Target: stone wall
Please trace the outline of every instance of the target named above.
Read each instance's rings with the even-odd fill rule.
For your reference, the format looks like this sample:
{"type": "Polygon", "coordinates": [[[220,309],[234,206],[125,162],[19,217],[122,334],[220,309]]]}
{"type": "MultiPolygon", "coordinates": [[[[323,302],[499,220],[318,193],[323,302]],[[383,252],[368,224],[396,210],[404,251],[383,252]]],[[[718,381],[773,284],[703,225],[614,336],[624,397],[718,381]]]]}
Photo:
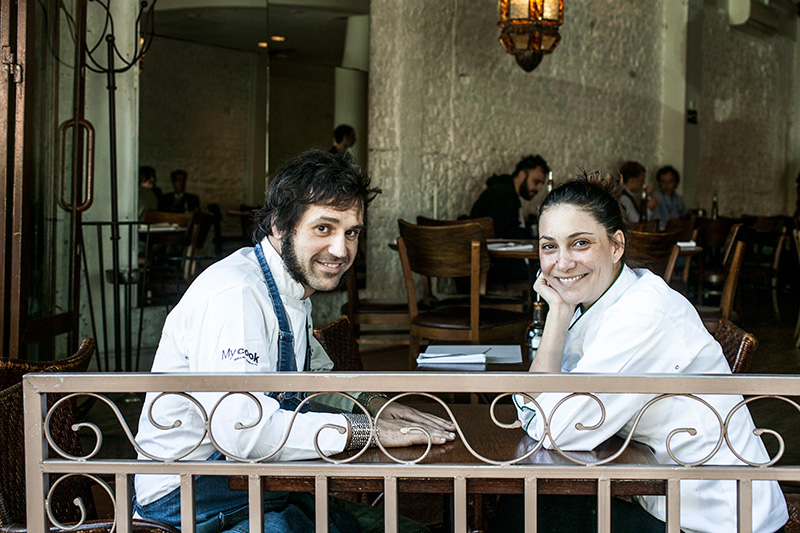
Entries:
{"type": "Polygon", "coordinates": [[[468,211],[491,173],[510,172],[522,155],[540,152],[552,166],[557,183],[575,174],[579,167],[613,167],[625,159],[637,159],[650,168],[658,163],[660,105],[662,9],[650,2],[569,2],[559,46],[532,74],[523,72],[499,44],[495,1],[453,0],[447,2],[373,0],[371,7],[370,122],[369,166],[384,194],[376,200],[370,213],[369,274],[382,280],[379,286],[403,296],[399,262],[386,243],[397,235],[396,218],[411,220],[418,214],[440,218],[453,218],[468,211]],[[388,278],[398,283],[383,283],[388,278]]]}
{"type": "Polygon", "coordinates": [[[793,213],[795,200],[794,182],[798,169],[790,162],[791,156],[787,153],[791,124],[793,91],[799,90],[793,59],[797,43],[785,37],[749,34],[729,27],[726,9],[706,4],[703,15],[702,56],[703,65],[701,85],[700,118],[698,125],[700,129],[698,203],[709,210],[714,191],[718,193],[720,214],[734,216],[745,214],[768,215],[793,213]]]}
{"type": "Polygon", "coordinates": [[[199,195],[203,209],[210,203],[220,204],[223,217],[223,234],[235,235],[240,232],[240,220],[224,215],[246,201],[255,164],[252,125],[255,113],[265,113],[264,109],[256,109],[255,85],[258,63],[255,55],[222,48],[160,38],[156,38],[142,65],[140,77],[140,114],[139,163],[156,168],[158,185],[166,193],[171,191],[170,171],[181,168],[188,172],[187,192],[199,195]]]}

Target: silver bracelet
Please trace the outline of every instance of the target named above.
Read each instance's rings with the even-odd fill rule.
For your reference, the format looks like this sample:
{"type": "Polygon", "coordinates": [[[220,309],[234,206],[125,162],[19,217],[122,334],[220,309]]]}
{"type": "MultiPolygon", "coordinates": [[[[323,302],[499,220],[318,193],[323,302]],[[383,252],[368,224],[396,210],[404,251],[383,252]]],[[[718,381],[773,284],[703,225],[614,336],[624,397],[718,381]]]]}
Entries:
{"type": "MultiPolygon", "coordinates": [[[[380,397],[388,400],[389,398],[386,394],[374,392],[361,392],[357,397],[357,399],[364,407],[368,409],[370,402],[376,397],[380,397]]],[[[360,411],[359,407],[355,405],[353,407],[353,412],[356,413],[360,411]]]]}
{"type": "Polygon", "coordinates": [[[368,445],[371,447],[376,447],[377,443],[378,429],[376,424],[375,429],[375,435],[371,434],[370,427],[370,423],[368,415],[358,414],[343,413],[343,416],[349,421],[351,432],[351,437],[346,449],[351,450],[361,449],[368,445]]]}

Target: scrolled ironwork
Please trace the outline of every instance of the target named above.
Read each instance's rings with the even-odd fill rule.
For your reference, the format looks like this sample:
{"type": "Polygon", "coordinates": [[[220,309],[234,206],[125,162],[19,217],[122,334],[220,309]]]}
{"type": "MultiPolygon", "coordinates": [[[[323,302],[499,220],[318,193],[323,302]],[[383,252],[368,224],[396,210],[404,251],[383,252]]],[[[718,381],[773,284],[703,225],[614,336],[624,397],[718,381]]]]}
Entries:
{"type": "MultiPolygon", "coordinates": [[[[106,492],[110,498],[113,509],[113,516],[116,517],[116,501],[114,496],[114,492],[108,484],[96,476],[91,474],[65,474],[57,479],[50,488],[45,498],[45,509],[49,519],[54,526],[60,530],[69,531],[77,530],[86,522],[87,516],[85,505],[80,497],[74,498],[73,502],[80,511],[81,516],[78,522],[72,525],[65,525],[59,522],[53,514],[51,504],[52,496],[62,482],[67,479],[73,477],[82,477],[90,479],[100,485],[106,492]]],[[[116,521],[115,519],[109,533],[114,533],[116,530],[116,521]]]]}
{"type": "Polygon", "coordinates": [[[759,437],[764,434],[769,434],[774,436],[778,442],[779,448],[775,456],[765,463],[753,462],[743,457],[734,447],[730,441],[728,430],[731,421],[735,413],[743,407],[752,402],[763,399],[774,399],[782,401],[792,406],[800,413],[800,405],[793,400],[782,396],[760,395],[743,399],[734,406],[728,414],[724,422],[725,430],[725,440],[728,447],[735,456],[741,461],[749,466],[760,467],[768,467],[777,463],[783,456],[785,452],[785,442],[783,437],[777,431],[766,428],[754,428],[754,434],[759,437]]]}

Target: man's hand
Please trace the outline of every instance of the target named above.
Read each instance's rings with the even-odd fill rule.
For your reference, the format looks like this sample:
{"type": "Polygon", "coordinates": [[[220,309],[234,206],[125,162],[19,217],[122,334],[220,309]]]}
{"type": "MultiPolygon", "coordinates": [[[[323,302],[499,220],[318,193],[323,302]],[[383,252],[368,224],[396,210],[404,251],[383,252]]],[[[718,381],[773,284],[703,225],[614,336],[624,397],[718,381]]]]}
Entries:
{"type": "MultiPolygon", "coordinates": [[[[377,423],[380,441],[386,447],[397,447],[428,443],[427,437],[422,431],[410,431],[411,427],[420,427],[426,429],[431,435],[433,444],[443,444],[455,439],[455,425],[451,422],[434,415],[397,403],[393,402],[384,409],[377,423]]],[[[387,401],[384,397],[374,397],[367,408],[373,417],[387,401]]]]}

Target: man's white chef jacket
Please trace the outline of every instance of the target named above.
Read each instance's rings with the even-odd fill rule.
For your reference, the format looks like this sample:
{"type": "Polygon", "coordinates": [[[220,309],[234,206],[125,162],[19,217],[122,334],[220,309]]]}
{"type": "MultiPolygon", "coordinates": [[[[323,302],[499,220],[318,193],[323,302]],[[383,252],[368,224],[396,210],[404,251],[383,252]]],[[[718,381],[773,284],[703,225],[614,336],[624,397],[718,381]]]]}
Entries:
{"type": "MultiPolygon", "coordinates": [[[[631,375],[654,373],[671,374],[730,374],[730,369],[719,345],[707,331],[692,305],[657,276],[645,269],[631,269],[626,266],[607,292],[583,313],[577,309],[567,336],[562,363],[562,372],[631,375]]],[[[670,443],[673,454],[684,462],[698,461],[710,453],[719,439],[721,423],[709,409],[696,400],[675,397],[660,400],[646,410],[634,432],[633,439],[650,446],[661,464],[675,464],[667,454],[666,440],[670,431],[680,428],[696,428],[698,433],[693,438],[685,433],[676,434],[670,443]]],[[[584,396],[569,400],[558,408],[551,424],[551,434],[561,450],[591,450],[614,434],[626,437],[632,430],[635,416],[654,395],[638,394],[599,394],[607,412],[605,422],[596,430],[578,430],[575,424],[594,425],[602,418],[597,402],[584,396]]],[[[681,529],[687,533],[695,531],[726,533],[736,531],[737,502],[736,483],[732,481],[699,480],[681,482],[681,529]]],[[[753,486],[753,532],[773,533],[787,521],[788,515],[782,493],[776,481],[754,481],[753,486]]],[[[753,434],[754,424],[746,407],[738,411],[728,430],[732,445],[742,457],[757,463],[768,462],[768,457],[761,439],[753,434]]],[[[520,396],[515,396],[520,421],[531,437],[540,441],[543,435],[543,416],[520,396]]],[[[723,419],[743,397],[736,395],[700,395],[714,407],[723,419]]],[[[666,519],[665,496],[640,496],[638,501],[652,514],[662,521],[666,519]]],[[[723,441],[722,447],[706,465],[742,465],[723,441]]],[[[542,393],[536,399],[548,418],[564,393],[542,393]]],[[[553,449],[549,437],[544,446],[553,449]]]]}
{"type": "MultiPolygon", "coordinates": [[[[151,372],[184,373],[221,372],[244,373],[274,372],[278,370],[278,324],[263,275],[253,248],[242,248],[204,271],[191,285],[180,301],[167,317],[151,372]]],[[[287,430],[292,412],[280,410],[277,401],[260,392],[252,391],[264,410],[261,420],[252,430],[233,430],[234,423],[257,420],[257,406],[242,394],[228,397],[217,411],[212,426],[214,437],[223,449],[236,456],[263,457],[273,452],[287,430]]],[[[153,407],[154,420],[168,426],[178,419],[183,424],[177,429],[159,430],[148,421],[148,411],[158,393],[148,393],[144,402],[136,441],[146,452],[162,458],[175,458],[183,455],[202,439],[202,444],[186,456],[185,460],[205,460],[215,451],[208,437],[203,437],[203,420],[198,411],[190,402],[174,395],[162,397],[153,407]]],[[[303,300],[304,288],[289,275],[280,256],[265,237],[261,244],[268,264],[279,290],[294,337],[294,350],[298,369],[304,368],[307,338],[312,342],[311,370],[329,370],[334,366],[312,334],[311,301],[303,300]]],[[[306,413],[297,415],[288,440],[274,460],[316,459],[313,437],[324,424],[348,427],[343,415],[326,413],[306,413]]],[[[135,475],[136,502],[145,506],[179,487],[179,476],[153,475],[135,475]]],[[[332,454],[342,451],[346,445],[347,435],[331,429],[320,432],[319,443],[323,453],[332,454]]],[[[193,393],[208,414],[223,393],[193,393]]]]}

